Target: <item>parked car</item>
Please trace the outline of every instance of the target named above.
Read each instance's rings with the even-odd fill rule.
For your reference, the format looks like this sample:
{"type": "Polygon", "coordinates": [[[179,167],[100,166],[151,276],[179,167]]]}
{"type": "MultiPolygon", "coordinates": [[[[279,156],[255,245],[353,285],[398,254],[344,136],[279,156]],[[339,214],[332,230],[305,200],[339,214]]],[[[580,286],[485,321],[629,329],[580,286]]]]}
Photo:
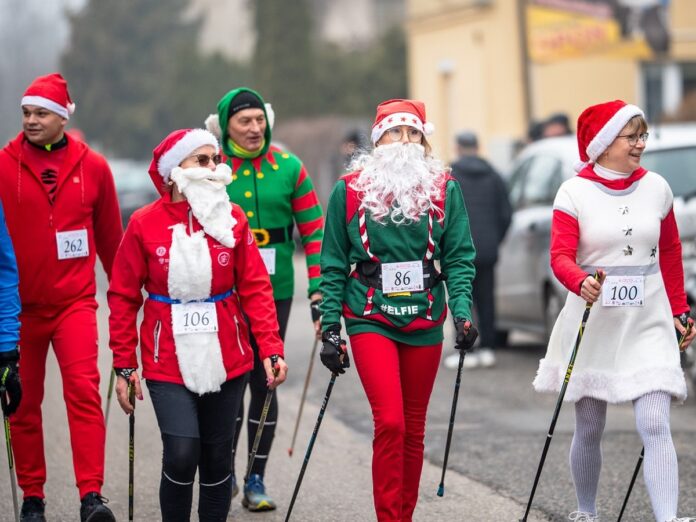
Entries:
{"type": "Polygon", "coordinates": [[[132,213],[139,208],[157,199],[159,195],[152,182],[148,174],[149,162],[140,161],[117,159],[108,162],[113,174],[120,206],[123,225],[125,228],[132,213]]]}
{"type": "MultiPolygon", "coordinates": [[[[500,257],[496,270],[496,291],[497,325],[500,331],[500,340],[504,342],[510,329],[519,329],[537,333],[547,339],[566,298],[567,291],[555,278],[550,268],[549,249],[553,199],[562,182],[576,174],[572,166],[578,161],[577,142],[573,136],[545,139],[531,144],[522,151],[514,164],[508,181],[510,199],[514,210],[512,223],[500,250],[500,257]]],[[[662,175],[669,183],[675,196],[674,209],[682,243],[687,295],[692,311],[696,300],[696,124],[684,125],[666,125],[650,129],[651,133],[641,164],[646,168],[662,175]]]]}

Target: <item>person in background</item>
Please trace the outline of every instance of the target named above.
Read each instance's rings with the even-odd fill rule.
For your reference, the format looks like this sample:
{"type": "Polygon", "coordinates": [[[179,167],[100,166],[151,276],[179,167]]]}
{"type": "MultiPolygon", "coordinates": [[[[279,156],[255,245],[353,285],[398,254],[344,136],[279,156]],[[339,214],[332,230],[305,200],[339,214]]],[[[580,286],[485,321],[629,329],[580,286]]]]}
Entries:
{"type": "Polygon", "coordinates": [[[542,138],[545,138],[561,136],[569,136],[573,134],[567,114],[563,113],[554,113],[543,123],[542,138]]]}
{"type": "MultiPolygon", "coordinates": [[[[305,255],[309,282],[308,291],[314,335],[319,336],[319,304],[321,300],[319,257],[323,231],[322,209],[311,179],[299,158],[271,144],[272,112],[258,93],[248,88],[240,87],[225,94],[217,105],[217,115],[210,116],[206,123],[219,132],[222,149],[232,170],[233,183],[226,188],[231,201],[240,206],[245,213],[271,279],[281,338],[285,337],[294,291],[294,277],[293,256],[294,251],[293,228],[297,225],[305,255]]],[[[278,399],[274,393],[253,466],[244,485],[243,506],[252,511],[275,510],[276,504],[266,491],[264,476],[275,432],[278,413],[278,399]]],[[[266,376],[258,362],[258,339],[252,334],[251,341],[257,363],[250,376],[249,385],[251,395],[247,423],[249,453],[253,443],[267,392],[266,376]]],[[[243,417],[243,405],[240,410],[234,446],[236,447],[243,417]]]]}
{"type": "Polygon", "coordinates": [[[114,181],[106,160],[82,142],[67,134],[64,129],[74,108],[66,82],[60,74],[55,73],[36,78],[27,89],[21,101],[23,129],[0,153],[0,198],[5,209],[8,229],[13,241],[19,272],[21,305],[21,362],[19,373],[23,386],[23,401],[11,421],[18,482],[24,493],[22,521],[45,521],[44,487],[46,472],[41,408],[49,343],[53,348],[60,369],[67,413],[76,483],[81,501],[80,520],[91,522],[115,520],[101,493],[104,477],[105,426],[99,390],[100,377],[97,363],[98,347],[95,261],[98,254],[109,280],[115,254],[122,237],[122,228],[114,181]]]}
{"type": "Polygon", "coordinates": [[[226,520],[232,496],[231,463],[236,414],[254,361],[247,333],[247,321],[259,341],[261,368],[271,389],[284,381],[286,372],[270,282],[241,208],[229,202],[225,188],[231,181],[231,169],[220,160],[217,138],[204,129],[184,129],[172,132],[155,148],[149,173],[162,198],[134,212],[116,256],[108,298],[110,309],[110,344],[114,354],[113,365],[118,378],[116,388],[118,402],[127,414],[134,410],[128,399],[128,384],[134,385],[137,398],[142,399],[136,348],[140,346],[143,369],[161,433],[163,452],[159,497],[163,522],[185,522],[190,520],[194,478],[199,470],[199,520],[207,522],[226,520]],[[144,287],[148,294],[139,336],[136,327],[144,287]],[[274,369],[271,356],[279,357],[274,369]]]}
{"type": "Polygon", "coordinates": [[[693,341],[696,330],[685,335],[687,325],[693,326],[685,293],[681,245],[673,208],[673,194],[667,182],[658,174],[642,168],[640,162],[648,138],[647,125],[640,107],[617,100],[588,107],[578,118],[577,135],[579,154],[578,174],[562,184],[554,200],[550,252],[552,270],[557,278],[570,292],[554,326],[545,356],[540,362],[534,385],[536,391],[558,393],[566,377],[566,370],[586,304],[593,303],[584,331],[564,400],[575,403],[575,429],[570,452],[570,466],[577,497],[577,510],[570,514],[570,520],[586,522],[599,521],[596,499],[602,462],[601,440],[606,420],[607,404],[633,402],[637,429],[644,446],[643,475],[656,522],[689,522],[695,518],[677,518],[679,487],[677,459],[670,428],[670,407],[672,399],[684,401],[687,391],[679,354],[693,341]],[[686,335],[680,346],[676,340],[686,335]]]}
{"type": "Polygon", "coordinates": [[[413,100],[395,99],[379,104],[371,136],[375,149],[357,157],[354,164],[355,171],[342,177],[334,188],[328,205],[326,230],[321,253],[322,283],[322,363],[333,373],[344,373],[350,362],[342,339],[340,319],[344,318],[356,367],[372,410],[374,425],[372,472],[375,509],[378,521],[411,521],[416,506],[423,460],[423,444],[427,408],[440,360],[447,303],[454,316],[457,348],[468,350],[476,334],[470,320],[471,296],[475,253],[461,191],[442,163],[432,156],[425,134],[432,131],[432,124],[427,122],[424,103],[413,100]],[[439,260],[442,274],[436,270],[434,260],[439,260]]]}
{"type": "Polygon", "coordinates": [[[0,389],[4,389],[4,396],[0,400],[4,416],[11,416],[18,408],[21,402],[22,390],[18,367],[20,354],[18,345],[20,324],[18,319],[21,309],[18,287],[19,283],[16,260],[10,237],[7,230],[3,208],[0,203],[0,389]]]}
{"type": "MultiPolygon", "coordinates": [[[[473,283],[473,299],[480,335],[480,346],[466,357],[463,364],[465,368],[490,367],[496,363],[494,350],[496,339],[495,318],[494,279],[499,247],[511,223],[512,211],[504,181],[489,162],[479,156],[477,136],[473,132],[463,131],[457,135],[456,140],[459,159],[452,165],[452,175],[460,185],[469,217],[471,233],[476,249],[476,257],[474,261],[476,273],[473,283]]],[[[444,365],[450,369],[458,368],[459,353],[454,353],[445,358],[444,365]]]]}

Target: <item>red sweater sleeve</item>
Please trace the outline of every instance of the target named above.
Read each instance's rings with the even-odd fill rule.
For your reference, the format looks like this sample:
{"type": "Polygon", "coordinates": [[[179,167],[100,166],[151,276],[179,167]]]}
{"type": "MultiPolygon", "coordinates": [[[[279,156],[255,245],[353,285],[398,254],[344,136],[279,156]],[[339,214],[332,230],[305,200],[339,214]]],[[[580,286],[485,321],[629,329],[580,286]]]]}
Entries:
{"type": "Polygon", "coordinates": [[[689,309],[684,288],[684,275],[682,259],[682,249],[679,234],[673,209],[670,210],[661,223],[660,237],[659,242],[659,262],[663,280],[672,311],[675,316],[689,311],[689,309]]]}
{"type": "Polygon", "coordinates": [[[579,295],[582,283],[589,274],[580,269],[576,262],[577,249],[579,241],[579,227],[577,219],[560,210],[554,210],[552,220],[550,250],[550,262],[552,270],[557,279],[570,291],[579,295]]]}
{"type": "Polygon", "coordinates": [[[280,337],[273,292],[269,277],[255,241],[249,229],[248,221],[241,210],[235,206],[234,216],[238,223],[239,234],[235,233],[237,243],[233,250],[235,258],[234,266],[236,287],[241,303],[242,308],[249,319],[251,330],[259,346],[259,353],[262,360],[273,355],[284,357],[283,342],[280,337]]]}
{"type": "Polygon", "coordinates": [[[140,240],[136,231],[137,223],[131,222],[127,229],[120,246],[115,256],[110,284],[107,294],[107,299],[110,310],[109,322],[110,346],[113,353],[113,367],[118,368],[138,368],[136,349],[138,343],[137,318],[138,312],[142,305],[143,299],[141,290],[147,276],[146,257],[140,240]]]}
{"type": "Polygon", "coordinates": [[[112,265],[123,234],[120,211],[113,176],[108,165],[104,159],[100,157],[100,166],[99,170],[101,174],[99,182],[100,192],[99,201],[95,210],[94,219],[94,229],[96,249],[105,271],[108,279],[112,277],[112,265]]]}

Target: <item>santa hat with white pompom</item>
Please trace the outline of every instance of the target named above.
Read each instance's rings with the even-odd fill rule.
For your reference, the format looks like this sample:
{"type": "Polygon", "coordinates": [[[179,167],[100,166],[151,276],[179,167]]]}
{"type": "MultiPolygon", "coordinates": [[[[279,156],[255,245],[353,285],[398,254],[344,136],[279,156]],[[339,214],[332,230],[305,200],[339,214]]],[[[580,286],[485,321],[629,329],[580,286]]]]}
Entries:
{"type": "Polygon", "coordinates": [[[434,131],[434,125],[426,120],[425,104],[421,101],[404,99],[394,99],[383,102],[378,105],[375,121],[372,128],[371,134],[372,144],[377,143],[384,133],[391,128],[403,125],[407,125],[417,129],[427,136],[431,135],[434,131]]]}
{"type": "Polygon", "coordinates": [[[52,73],[50,74],[38,77],[28,86],[21,100],[21,106],[35,106],[44,108],[53,112],[66,119],[75,111],[75,104],[73,103],[69,94],[66,80],[58,73],[52,73]]]}

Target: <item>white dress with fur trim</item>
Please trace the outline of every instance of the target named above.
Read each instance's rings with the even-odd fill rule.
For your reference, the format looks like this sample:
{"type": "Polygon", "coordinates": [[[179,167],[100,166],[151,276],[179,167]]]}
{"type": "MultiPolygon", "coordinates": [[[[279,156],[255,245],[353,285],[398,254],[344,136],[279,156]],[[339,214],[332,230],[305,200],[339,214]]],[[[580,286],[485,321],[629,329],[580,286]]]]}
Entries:
{"type": "MultiPolygon", "coordinates": [[[[580,234],[576,262],[589,274],[602,267],[610,275],[642,276],[644,280],[644,306],[612,307],[602,305],[602,295],[592,307],[565,396],[565,401],[576,401],[584,397],[591,397],[611,403],[630,401],[652,391],[665,391],[680,401],[686,398],[686,382],[682,371],[671,310],[659,266],[658,247],[661,223],[671,208],[673,195],[666,181],[655,173],[650,172],[625,190],[612,190],[596,182],[576,176],[562,184],[554,203],[554,209],[565,212],[578,220],[580,234]]],[[[571,291],[553,329],[545,357],[541,360],[533,386],[539,392],[559,392],[561,387],[586,304],[582,298],[571,291]]]]}

